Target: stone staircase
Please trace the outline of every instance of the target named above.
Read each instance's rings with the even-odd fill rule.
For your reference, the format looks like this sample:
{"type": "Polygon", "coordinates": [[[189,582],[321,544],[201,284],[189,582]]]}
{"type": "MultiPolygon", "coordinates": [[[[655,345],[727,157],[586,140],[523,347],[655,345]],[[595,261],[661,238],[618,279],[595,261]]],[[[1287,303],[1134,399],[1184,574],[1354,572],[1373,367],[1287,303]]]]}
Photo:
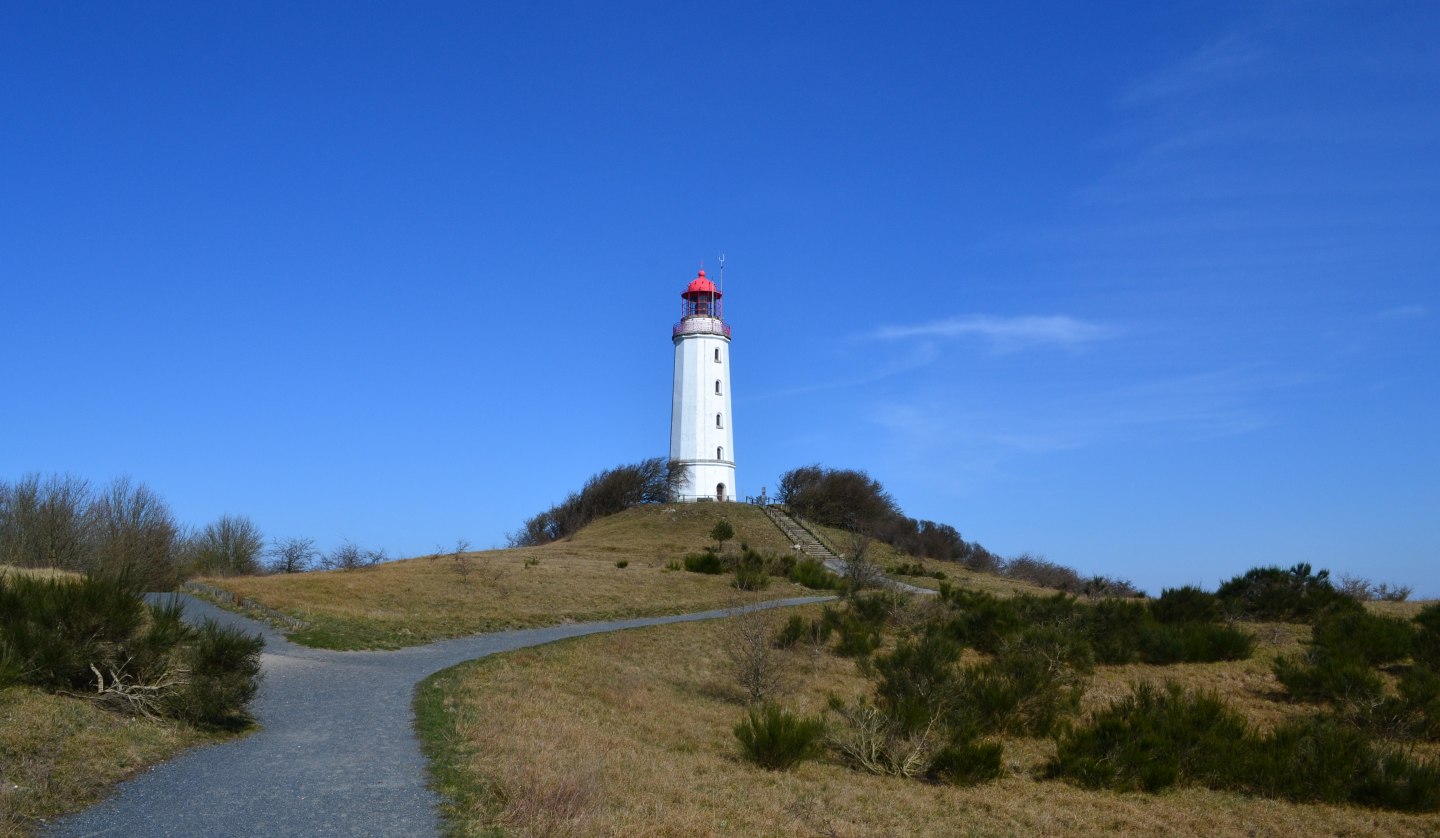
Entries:
{"type": "Polygon", "coordinates": [[[844,574],[844,560],[822,542],[812,533],[779,507],[763,506],[762,509],[790,540],[792,544],[804,555],[818,560],[825,564],[828,569],[838,574],[844,574]]]}
{"type": "MultiPolygon", "coordinates": [[[[793,545],[804,555],[821,561],[828,570],[842,577],[846,575],[846,561],[813,533],[778,506],[761,506],[766,514],[785,534],[793,545]]],[[[937,592],[886,577],[884,584],[895,589],[915,594],[932,595],[937,592]]]]}

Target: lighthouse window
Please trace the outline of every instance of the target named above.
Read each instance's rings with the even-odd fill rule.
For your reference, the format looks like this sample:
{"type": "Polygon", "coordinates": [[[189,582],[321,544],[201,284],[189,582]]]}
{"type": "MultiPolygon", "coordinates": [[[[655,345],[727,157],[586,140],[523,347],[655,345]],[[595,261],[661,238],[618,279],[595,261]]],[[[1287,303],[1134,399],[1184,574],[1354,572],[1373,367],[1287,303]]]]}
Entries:
{"type": "Polygon", "coordinates": [[[714,362],[719,363],[721,362],[720,350],[718,347],[714,349],[714,362]]]}
{"type": "Polygon", "coordinates": [[[717,447],[717,451],[716,460],[723,460],[723,447],[717,447]]]}
{"type": "Polygon", "coordinates": [[[721,381],[716,379],[715,386],[715,395],[721,395],[722,391],[721,390],[721,381]]]}
{"type": "Polygon", "coordinates": [[[723,428],[722,418],[722,414],[716,413],[716,428],[723,428]]]}

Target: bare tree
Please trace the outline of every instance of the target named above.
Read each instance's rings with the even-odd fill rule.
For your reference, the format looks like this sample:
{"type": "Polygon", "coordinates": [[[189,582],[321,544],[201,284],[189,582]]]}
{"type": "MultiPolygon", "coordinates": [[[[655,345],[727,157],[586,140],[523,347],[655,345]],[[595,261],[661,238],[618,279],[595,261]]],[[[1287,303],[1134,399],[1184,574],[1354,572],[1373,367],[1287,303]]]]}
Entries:
{"type": "Polygon", "coordinates": [[[347,540],[328,553],[323,555],[320,560],[321,567],[325,569],[336,569],[344,571],[349,571],[371,566],[386,561],[387,556],[384,550],[366,550],[347,540]]]}
{"type": "Polygon", "coordinates": [[[273,542],[268,553],[272,560],[269,566],[270,571],[274,573],[299,573],[308,570],[320,555],[313,539],[296,537],[279,539],[273,542]]]}
{"type": "Polygon", "coordinates": [[[137,581],[151,590],[168,590],[180,581],[174,554],[179,534],[179,529],[169,508],[158,495],[143,484],[132,484],[128,478],[120,478],[113,482],[92,501],[88,513],[93,525],[93,570],[133,574],[137,581]]]}
{"type": "Polygon", "coordinates": [[[68,475],[54,475],[43,479],[36,473],[21,478],[15,485],[0,484],[0,563],[31,567],[55,567],[79,571],[87,569],[91,563],[93,522],[88,513],[92,500],[92,490],[88,481],[68,475]]]}
{"type": "Polygon", "coordinates": [[[264,552],[264,539],[258,527],[249,518],[242,516],[225,515],[205,526],[194,538],[194,558],[203,572],[225,576],[236,575],[252,575],[261,572],[261,557],[264,552]]]}
{"type": "Polygon", "coordinates": [[[735,609],[725,621],[722,641],[724,652],[730,660],[735,678],[750,703],[759,703],[781,694],[788,687],[783,656],[774,646],[776,625],[773,613],[767,610],[751,610],[735,609]]]}
{"type": "Polygon", "coordinates": [[[883,569],[878,566],[869,555],[869,550],[873,540],[870,536],[857,530],[852,530],[849,535],[844,565],[844,581],[848,590],[856,591],[883,586],[886,580],[883,569]]]}
{"type": "Polygon", "coordinates": [[[470,552],[470,545],[468,541],[462,539],[457,541],[449,556],[452,562],[452,566],[463,584],[468,584],[472,573],[475,569],[473,558],[470,552]]]}

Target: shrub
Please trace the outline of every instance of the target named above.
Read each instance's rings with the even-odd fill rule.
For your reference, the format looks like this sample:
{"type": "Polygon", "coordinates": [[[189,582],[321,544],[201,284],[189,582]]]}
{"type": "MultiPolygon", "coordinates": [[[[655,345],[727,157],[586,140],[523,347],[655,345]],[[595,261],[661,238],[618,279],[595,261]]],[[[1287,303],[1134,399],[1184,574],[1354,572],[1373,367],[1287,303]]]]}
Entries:
{"type": "Polygon", "coordinates": [[[805,587],[817,590],[835,590],[840,587],[841,581],[839,577],[827,569],[821,561],[810,557],[801,559],[793,565],[788,574],[788,579],[805,587]]]}
{"type": "Polygon", "coordinates": [[[831,625],[823,620],[806,620],[798,615],[792,615],[777,635],[775,645],[779,648],[792,648],[800,642],[804,642],[811,645],[818,645],[827,641],[832,631],[831,625]]]}
{"type": "Polygon", "coordinates": [[[1411,811],[1431,811],[1440,806],[1440,770],[1432,763],[1418,763],[1400,754],[1377,751],[1361,732],[1334,719],[1320,716],[1283,723],[1268,737],[1253,742],[1237,768],[1238,784],[1262,795],[1302,802],[1350,803],[1411,811]]]}
{"type": "Polygon", "coordinates": [[[146,606],[129,578],[88,577],[78,580],[0,577],[0,678],[55,690],[81,692],[111,706],[146,716],[167,715],[195,723],[232,727],[245,721],[244,708],[258,686],[261,637],[207,623],[195,630],[182,622],[182,604],[175,599],[146,606]]]}
{"type": "Polygon", "coordinates": [[[1311,702],[1330,702],[1343,708],[1351,708],[1376,702],[1383,696],[1383,683],[1378,674],[1361,661],[1348,657],[1330,655],[1317,650],[1312,650],[1301,656],[1278,657],[1272,671],[1294,700],[1311,702]]]}
{"type": "Polygon", "coordinates": [[[819,754],[825,725],[819,718],[805,718],[771,703],[749,709],[745,718],[734,728],[734,734],[739,742],[742,756],[768,770],[785,770],[819,754]]]}
{"type": "Polygon", "coordinates": [[[1148,628],[1141,635],[1141,656],[1146,663],[1157,665],[1241,660],[1248,659],[1253,653],[1257,641],[1253,635],[1240,629],[1225,625],[1204,623],[1183,623],[1176,625],[1156,625],[1148,628]]]}
{"type": "Polygon", "coordinates": [[[711,539],[715,540],[719,546],[719,549],[723,551],[724,542],[734,538],[735,534],[733,526],[725,519],[719,519],[712,528],[709,534],[711,539]]]}
{"type": "Polygon", "coordinates": [[[198,534],[186,539],[185,550],[188,554],[190,570],[200,573],[225,576],[258,574],[262,570],[260,560],[265,550],[265,542],[257,526],[247,517],[226,515],[207,525],[198,534]]]}
{"type": "Polygon", "coordinates": [[[1003,775],[1004,771],[1002,763],[1003,747],[999,741],[962,741],[949,744],[937,751],[931,760],[927,775],[933,781],[956,785],[973,785],[997,779],[1003,775]]]}
{"type": "Polygon", "coordinates": [[[1133,693],[1096,714],[1091,723],[1057,737],[1057,752],[1047,770],[1050,776],[1064,776],[1085,786],[1154,792],[1185,781],[1207,784],[1223,778],[1238,756],[1249,733],[1246,721],[1211,693],[1186,693],[1176,684],[1167,684],[1163,689],[1144,682],[1134,688],[1133,693]]]}
{"type": "Polygon", "coordinates": [[[966,716],[955,719],[955,725],[977,731],[1042,736],[1055,730],[1062,718],[1077,711],[1083,690],[1083,676],[1094,667],[1088,644],[1059,627],[1031,628],[1012,639],[993,660],[967,668],[959,678],[957,708],[962,708],[966,716]]]}
{"type": "Polygon", "coordinates": [[[1440,673],[1440,602],[1425,607],[1413,620],[1416,626],[1412,641],[1412,654],[1416,663],[1440,673]]]}
{"type": "Polygon", "coordinates": [[[725,572],[724,562],[719,555],[709,552],[687,554],[683,559],[684,570],[711,575],[718,575],[725,572]]]}
{"type": "Polygon", "coordinates": [[[1332,611],[1320,615],[1313,627],[1312,644],[1330,656],[1354,659],[1373,665],[1401,660],[1411,655],[1413,630],[1410,622],[1403,619],[1376,615],[1363,610],[1332,611]]]}
{"type": "Polygon", "coordinates": [[[879,647],[881,639],[880,625],[864,618],[853,609],[842,611],[827,606],[822,613],[822,621],[840,637],[835,650],[835,654],[846,657],[864,657],[879,647]]]}
{"type": "Polygon", "coordinates": [[[737,589],[748,591],[762,590],[769,585],[769,576],[764,557],[747,547],[741,553],[734,563],[734,584],[737,589]]]}
{"type": "Polygon", "coordinates": [[[1269,735],[1256,735],[1239,715],[1208,693],[1187,693],[1172,683],[1162,690],[1143,683],[1129,696],[1097,714],[1090,724],[1058,736],[1057,751],[1048,768],[1049,775],[1066,777],[1086,786],[1154,792],[1180,783],[1243,791],[1301,802],[1353,803],[1409,811],[1432,811],[1440,807],[1440,769],[1434,762],[1417,762],[1402,754],[1375,749],[1360,731],[1333,718],[1319,716],[1285,722],[1269,735]]]}
{"type": "Polygon", "coordinates": [[[248,634],[235,628],[223,627],[207,619],[195,632],[194,640],[186,649],[183,658],[190,675],[188,683],[175,699],[174,715],[191,722],[219,727],[234,728],[244,726],[249,720],[243,709],[257,691],[263,640],[258,634],[248,634]]]}
{"type": "Polygon", "coordinates": [[[629,564],[628,560],[619,560],[615,562],[615,566],[619,569],[625,569],[629,564]]]}
{"type": "Polygon", "coordinates": [[[945,714],[953,697],[952,686],[955,679],[955,664],[961,651],[953,642],[937,634],[929,634],[918,640],[903,640],[888,654],[875,657],[873,666],[877,679],[876,696],[877,706],[895,722],[902,734],[914,733],[924,729],[945,714]]]}
{"type": "Polygon", "coordinates": [[[1360,605],[1333,588],[1324,569],[1315,574],[1309,564],[1301,563],[1287,570],[1276,567],[1255,568],[1222,584],[1217,592],[1218,598],[1228,607],[1255,619],[1288,620],[1309,620],[1327,608],[1358,610],[1360,605]]]}
{"type": "Polygon", "coordinates": [[[1083,627],[1085,635],[1092,647],[1096,661],[1106,664],[1124,664],[1135,660],[1141,649],[1143,636],[1149,627],[1151,620],[1150,612],[1143,602],[1110,599],[1095,603],[1083,612],[1083,627]]]}
{"type": "Polygon", "coordinates": [[[525,521],[517,532],[506,535],[509,547],[525,547],[538,546],[568,537],[595,519],[614,514],[639,504],[668,502],[688,474],[688,466],[661,458],[653,458],[629,465],[624,465],[598,473],[589,478],[581,490],[570,494],[565,500],[525,521]]]}
{"type": "Polygon", "coordinates": [[[1223,617],[1223,611],[1219,597],[1194,586],[1184,586],[1180,588],[1162,590],[1161,596],[1150,604],[1151,612],[1159,622],[1166,624],[1199,623],[1215,622],[1223,617]]]}

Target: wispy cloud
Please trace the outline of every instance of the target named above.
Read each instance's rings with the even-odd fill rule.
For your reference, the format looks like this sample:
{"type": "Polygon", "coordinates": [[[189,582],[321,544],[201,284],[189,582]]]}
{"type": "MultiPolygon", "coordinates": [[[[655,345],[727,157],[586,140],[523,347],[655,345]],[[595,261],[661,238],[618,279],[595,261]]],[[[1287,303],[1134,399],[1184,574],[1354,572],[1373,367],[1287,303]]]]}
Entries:
{"type": "Polygon", "coordinates": [[[1258,73],[1263,65],[1263,52],[1243,34],[1231,33],[1196,51],[1186,58],[1139,81],[1124,92],[1120,98],[1122,104],[1131,105],[1150,104],[1241,81],[1258,73]]]}
{"type": "Polygon", "coordinates": [[[1114,336],[1115,330],[1110,327],[1063,315],[1003,317],[984,315],[967,315],[912,325],[883,327],[870,334],[872,338],[882,340],[977,338],[987,342],[993,352],[1010,352],[1045,346],[1073,348],[1114,336]]]}

